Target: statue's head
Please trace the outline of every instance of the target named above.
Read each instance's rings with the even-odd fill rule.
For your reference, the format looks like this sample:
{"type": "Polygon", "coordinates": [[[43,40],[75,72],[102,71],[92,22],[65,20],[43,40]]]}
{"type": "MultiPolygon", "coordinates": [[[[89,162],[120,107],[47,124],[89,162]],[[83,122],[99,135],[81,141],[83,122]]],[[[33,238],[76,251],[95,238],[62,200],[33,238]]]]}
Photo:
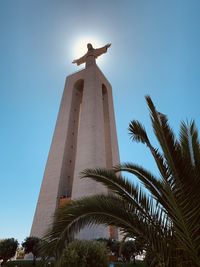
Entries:
{"type": "Polygon", "coordinates": [[[88,51],[92,50],[93,48],[92,44],[90,43],[87,44],[88,51]]]}

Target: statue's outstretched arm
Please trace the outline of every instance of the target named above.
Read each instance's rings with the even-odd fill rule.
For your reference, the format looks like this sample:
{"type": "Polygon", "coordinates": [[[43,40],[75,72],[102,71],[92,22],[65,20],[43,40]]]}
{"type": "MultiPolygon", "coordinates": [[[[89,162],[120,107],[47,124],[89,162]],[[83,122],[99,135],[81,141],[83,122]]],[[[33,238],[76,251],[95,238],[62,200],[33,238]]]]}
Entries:
{"type": "Polygon", "coordinates": [[[111,43],[106,44],[104,47],[103,47],[95,49],[95,53],[93,54],[95,54],[95,58],[99,57],[101,55],[104,53],[106,53],[108,48],[111,46],[111,43]]]}
{"type": "Polygon", "coordinates": [[[86,55],[85,55],[80,58],[72,61],[72,63],[79,65],[85,63],[86,61],[86,55]]]}

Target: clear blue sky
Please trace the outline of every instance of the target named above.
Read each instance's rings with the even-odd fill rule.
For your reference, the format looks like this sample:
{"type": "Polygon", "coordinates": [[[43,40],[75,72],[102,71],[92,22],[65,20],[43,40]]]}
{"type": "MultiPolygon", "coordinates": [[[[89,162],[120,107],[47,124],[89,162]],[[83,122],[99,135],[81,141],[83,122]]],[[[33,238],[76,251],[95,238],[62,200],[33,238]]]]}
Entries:
{"type": "Polygon", "coordinates": [[[139,119],[145,126],[153,139],[148,113],[144,98],[145,94],[150,94],[158,109],[167,115],[176,133],[181,120],[194,118],[200,128],[200,34],[200,2],[191,0],[127,0],[123,1],[119,0],[102,1],[92,0],[17,0],[0,0],[0,189],[0,238],[14,237],[21,241],[29,234],[41,183],[66,76],[78,69],[70,63],[74,59],[73,48],[80,37],[89,36],[95,36],[101,41],[101,45],[111,42],[112,46],[99,65],[113,86],[113,93],[121,161],[131,161],[139,163],[155,172],[153,163],[144,146],[131,143],[128,134],[128,123],[133,119],[139,119]]]}

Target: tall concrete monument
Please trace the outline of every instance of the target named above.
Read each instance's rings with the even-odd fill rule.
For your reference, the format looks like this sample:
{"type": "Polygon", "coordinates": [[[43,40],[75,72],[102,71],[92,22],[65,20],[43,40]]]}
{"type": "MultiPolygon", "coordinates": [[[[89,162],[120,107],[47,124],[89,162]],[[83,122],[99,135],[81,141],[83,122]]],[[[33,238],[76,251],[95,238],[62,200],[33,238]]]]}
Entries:
{"type": "MultiPolygon", "coordinates": [[[[105,167],[109,168],[119,163],[119,156],[116,130],[111,86],[107,79],[96,64],[96,58],[107,52],[110,44],[100,48],[94,49],[91,44],[87,44],[88,52],[82,57],[72,62],[78,65],[85,63],[85,69],[79,71],[67,77],[54,133],[47,161],[38,201],[31,231],[31,236],[35,236],[42,237],[52,221],[52,217],[57,207],[73,199],[100,193],[107,193],[107,189],[102,185],[89,179],[80,179],[80,172],[87,168],[105,167]]],[[[110,238],[116,238],[117,231],[111,227],[98,226],[83,229],[77,237],[81,239],[93,239],[101,237],[110,238]]]]}

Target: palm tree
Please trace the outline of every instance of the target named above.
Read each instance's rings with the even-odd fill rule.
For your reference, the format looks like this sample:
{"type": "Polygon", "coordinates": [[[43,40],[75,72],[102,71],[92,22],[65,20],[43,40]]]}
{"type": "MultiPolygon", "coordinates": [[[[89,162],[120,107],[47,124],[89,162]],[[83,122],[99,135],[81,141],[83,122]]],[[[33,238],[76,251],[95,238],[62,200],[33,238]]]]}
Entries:
{"type": "Polygon", "coordinates": [[[154,132],[159,144],[159,149],[155,148],[151,143],[145,129],[141,123],[137,121],[132,121],[129,126],[129,130],[132,140],[145,144],[150,151],[160,172],[158,177],[141,166],[131,163],[127,163],[116,166],[111,170],[101,169],[86,169],[81,173],[82,178],[89,178],[101,183],[107,187],[111,193],[107,195],[96,195],[75,200],[56,211],[52,227],[45,237],[48,242],[48,248],[53,250],[60,254],[68,241],[72,239],[74,234],[78,232],[84,227],[96,224],[115,225],[127,236],[131,237],[135,236],[139,236],[145,240],[152,257],[152,266],[174,266],[200,266],[200,151],[200,145],[197,130],[194,121],[190,123],[181,122],[179,139],[176,138],[168,123],[167,117],[163,114],[157,111],[150,97],[147,95],[146,99],[150,112],[150,116],[154,132]],[[135,184],[129,180],[124,176],[124,172],[131,173],[139,179],[140,183],[135,184]]]}

